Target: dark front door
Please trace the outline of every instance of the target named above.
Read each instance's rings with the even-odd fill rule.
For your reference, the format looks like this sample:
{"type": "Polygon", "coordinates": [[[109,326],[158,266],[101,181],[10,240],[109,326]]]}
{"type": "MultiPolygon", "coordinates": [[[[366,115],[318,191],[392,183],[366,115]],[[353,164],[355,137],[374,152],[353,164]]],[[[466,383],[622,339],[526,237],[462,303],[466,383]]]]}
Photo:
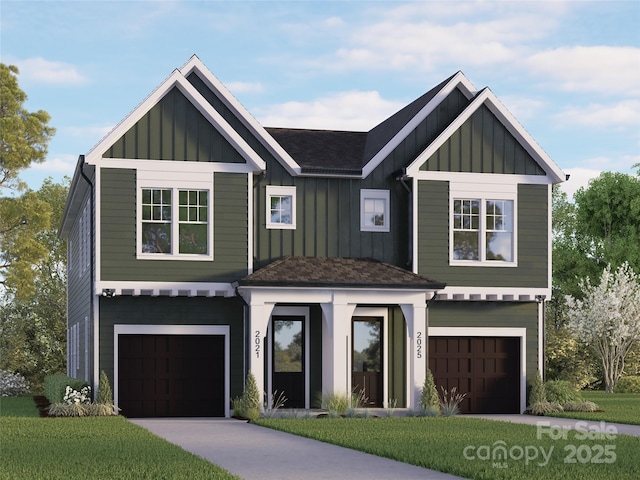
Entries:
{"type": "Polygon", "coordinates": [[[304,317],[296,317],[282,316],[273,318],[273,352],[272,391],[276,402],[281,393],[287,399],[284,405],[285,408],[305,408],[305,382],[304,317]]]}
{"type": "Polygon", "coordinates": [[[442,394],[441,387],[450,392],[455,387],[459,393],[468,394],[459,407],[462,413],[519,413],[520,405],[520,339],[513,337],[429,337],[429,363],[439,394],[442,394]]]}
{"type": "Polygon", "coordinates": [[[365,399],[365,406],[372,407],[383,407],[383,387],[382,322],[380,318],[372,317],[354,317],[352,328],[352,392],[365,399]]]}
{"type": "Polygon", "coordinates": [[[148,335],[118,335],[118,402],[123,414],[128,417],[166,417],[225,416],[224,402],[227,397],[224,387],[225,357],[223,335],[148,335]]]}

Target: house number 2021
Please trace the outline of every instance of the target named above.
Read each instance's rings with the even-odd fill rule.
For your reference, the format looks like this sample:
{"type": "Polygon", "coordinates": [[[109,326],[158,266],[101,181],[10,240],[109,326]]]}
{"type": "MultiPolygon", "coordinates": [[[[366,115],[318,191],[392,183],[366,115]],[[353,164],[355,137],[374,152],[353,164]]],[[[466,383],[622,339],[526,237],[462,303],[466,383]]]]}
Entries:
{"type": "Polygon", "coordinates": [[[422,332],[418,331],[416,335],[416,357],[419,359],[423,358],[422,357],[422,347],[423,341],[422,336],[422,332]]]}
{"type": "Polygon", "coordinates": [[[257,358],[261,357],[260,356],[261,342],[261,337],[259,329],[255,331],[254,344],[254,349],[256,357],[257,358]]]}

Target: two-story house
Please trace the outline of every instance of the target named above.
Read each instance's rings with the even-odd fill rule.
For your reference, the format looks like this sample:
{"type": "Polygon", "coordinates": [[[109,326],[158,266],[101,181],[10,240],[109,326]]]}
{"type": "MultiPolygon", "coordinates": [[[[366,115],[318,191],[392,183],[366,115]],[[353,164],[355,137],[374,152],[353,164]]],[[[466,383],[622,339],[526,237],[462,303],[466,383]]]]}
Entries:
{"type": "Polygon", "coordinates": [[[551,296],[551,188],[566,177],[488,88],[477,90],[460,71],[367,132],[267,128],[257,122],[195,55],[154,91],[87,154],[79,157],[60,231],[68,241],[68,375],[89,380],[96,388],[100,370],[109,374],[116,403],[126,416],[229,416],[230,399],[241,394],[247,373],[252,371],[268,402],[275,391],[287,396],[286,408],[309,408],[320,405],[323,395],[362,392],[369,405],[416,408],[428,366],[440,386],[468,394],[462,406],[465,412],[520,412],[525,409],[527,385],[542,365],[544,299],[551,296]]]}

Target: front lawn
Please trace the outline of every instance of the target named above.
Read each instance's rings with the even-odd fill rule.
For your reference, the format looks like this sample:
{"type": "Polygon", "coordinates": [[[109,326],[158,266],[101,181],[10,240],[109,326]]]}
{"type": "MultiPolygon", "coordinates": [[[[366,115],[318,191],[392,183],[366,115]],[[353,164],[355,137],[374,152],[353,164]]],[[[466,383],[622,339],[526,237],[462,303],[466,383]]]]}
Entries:
{"type": "Polygon", "coordinates": [[[226,471],[152,434],[146,430],[129,422],[123,417],[37,418],[19,416],[20,408],[13,412],[17,416],[8,416],[8,407],[12,402],[2,398],[3,415],[0,419],[0,447],[2,454],[1,479],[31,479],[42,478],[67,480],[71,478],[104,479],[124,478],[147,479],[238,479],[226,471]]]}
{"type": "Polygon", "coordinates": [[[0,397],[0,416],[5,417],[39,417],[39,412],[35,404],[32,396],[19,396],[15,397],[0,397]]]}
{"type": "Polygon", "coordinates": [[[604,421],[614,423],[620,423],[640,425],[640,394],[625,394],[619,393],[607,394],[603,391],[582,391],[581,394],[584,399],[596,403],[603,412],[570,412],[554,414],[552,416],[598,421],[604,421]]]}
{"type": "Polygon", "coordinates": [[[299,419],[262,419],[255,422],[260,425],[432,469],[474,479],[537,480],[628,479],[640,479],[640,438],[621,435],[610,438],[582,438],[584,433],[567,430],[565,438],[556,439],[562,432],[541,429],[540,439],[537,427],[482,419],[455,417],[431,418],[375,418],[299,419]]]}

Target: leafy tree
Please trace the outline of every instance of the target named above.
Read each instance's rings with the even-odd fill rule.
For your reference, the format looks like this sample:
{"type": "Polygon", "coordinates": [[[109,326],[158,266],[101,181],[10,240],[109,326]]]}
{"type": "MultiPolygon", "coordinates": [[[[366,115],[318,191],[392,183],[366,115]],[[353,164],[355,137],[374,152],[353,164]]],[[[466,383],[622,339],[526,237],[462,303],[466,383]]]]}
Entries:
{"type": "Polygon", "coordinates": [[[46,202],[41,201],[30,191],[17,198],[7,196],[9,192],[20,192],[26,189],[25,184],[19,180],[19,172],[32,164],[44,161],[47,153],[47,144],[56,130],[47,125],[51,117],[44,111],[30,112],[22,107],[28,96],[19,88],[17,79],[18,69],[14,66],[9,66],[0,63],[0,285],[14,289],[17,297],[29,296],[33,291],[33,281],[35,277],[32,266],[46,255],[46,249],[35,238],[38,232],[49,228],[51,211],[46,202]]]}
{"type": "Polygon", "coordinates": [[[588,188],[579,189],[575,196],[576,206],[576,224],[579,231],[591,241],[589,254],[601,267],[610,264],[615,268],[627,261],[633,269],[640,269],[640,178],[617,172],[603,172],[599,177],[589,182],[588,188]]]}
{"type": "MultiPolygon", "coordinates": [[[[43,383],[44,377],[49,374],[65,372],[66,354],[66,243],[58,238],[56,227],[34,232],[33,239],[49,253],[30,268],[34,278],[33,283],[34,289],[28,294],[18,285],[12,285],[5,290],[6,294],[0,303],[0,367],[20,372],[38,389],[43,383]]],[[[38,192],[28,192],[36,203],[42,202],[49,207],[49,201],[53,208],[51,219],[54,226],[60,225],[68,189],[68,178],[65,184],[55,184],[48,178],[38,192]]]]}
{"type": "Polygon", "coordinates": [[[575,332],[579,339],[586,343],[598,356],[602,364],[606,392],[610,394],[624,370],[626,356],[634,345],[640,341],[640,278],[626,261],[613,272],[610,265],[605,268],[597,285],[591,285],[589,277],[579,283],[583,291],[583,299],[579,300],[573,297],[568,297],[568,307],[569,325],[575,332]]]}

